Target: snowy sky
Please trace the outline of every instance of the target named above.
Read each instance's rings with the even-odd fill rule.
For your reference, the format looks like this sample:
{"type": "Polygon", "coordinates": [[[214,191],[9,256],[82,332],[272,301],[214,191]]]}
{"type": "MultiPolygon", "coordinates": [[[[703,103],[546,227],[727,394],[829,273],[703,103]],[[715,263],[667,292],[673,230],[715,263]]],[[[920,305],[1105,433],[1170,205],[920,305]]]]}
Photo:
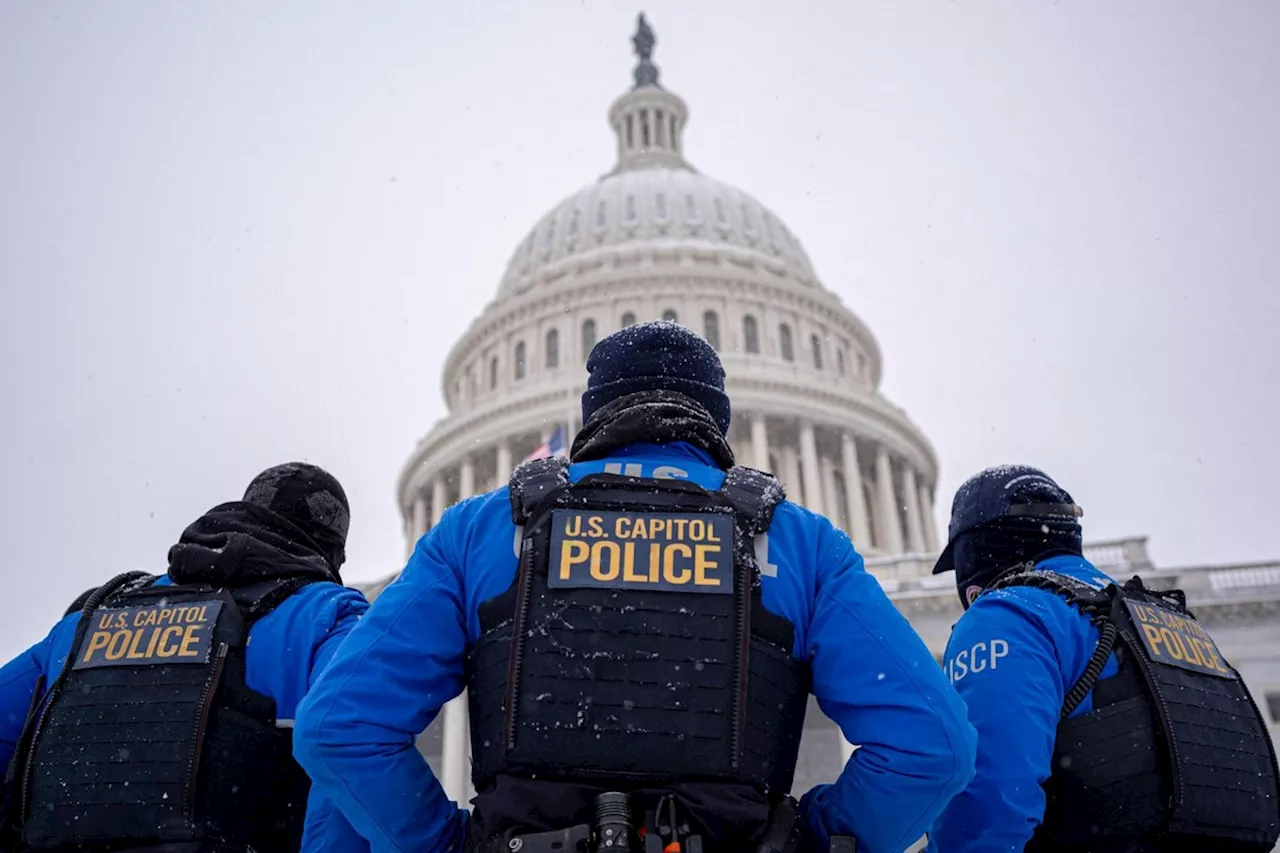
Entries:
{"type": "Polygon", "coordinates": [[[1144,533],[1164,565],[1278,558],[1280,283],[1275,272],[1280,241],[1280,7],[1273,0],[1082,2],[659,2],[419,3],[345,2],[58,3],[0,2],[0,465],[4,595],[0,599],[0,658],[38,640],[75,594],[125,569],[164,570],[166,549],[200,511],[239,494],[260,468],[299,457],[330,468],[354,502],[347,580],[373,579],[399,569],[404,551],[393,483],[414,442],[443,414],[439,372],[449,346],[492,295],[510,253],[543,211],[613,166],[606,107],[629,86],[634,15],[643,7],[656,31],[662,80],[691,105],[686,151],[700,170],[743,187],[777,212],[803,241],[825,283],[873,328],[885,357],[884,389],[929,435],[941,458],[940,529],[958,483],[986,464],[1020,461],[1047,467],[1083,504],[1089,539],[1144,533]]]}

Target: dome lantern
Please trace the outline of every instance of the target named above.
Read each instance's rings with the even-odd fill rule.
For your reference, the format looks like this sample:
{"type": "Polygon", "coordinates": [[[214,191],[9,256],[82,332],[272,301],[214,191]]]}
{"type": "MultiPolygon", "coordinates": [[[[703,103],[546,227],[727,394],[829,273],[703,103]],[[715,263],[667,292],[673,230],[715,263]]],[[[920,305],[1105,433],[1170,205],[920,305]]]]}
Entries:
{"type": "Polygon", "coordinates": [[[642,12],[637,19],[637,31],[631,40],[639,61],[633,73],[634,87],[613,104],[609,113],[609,121],[617,137],[618,162],[613,172],[656,167],[692,169],[683,157],[682,134],[687,117],[687,107],[679,97],[663,88],[659,82],[659,68],[651,61],[656,38],[642,12]]]}

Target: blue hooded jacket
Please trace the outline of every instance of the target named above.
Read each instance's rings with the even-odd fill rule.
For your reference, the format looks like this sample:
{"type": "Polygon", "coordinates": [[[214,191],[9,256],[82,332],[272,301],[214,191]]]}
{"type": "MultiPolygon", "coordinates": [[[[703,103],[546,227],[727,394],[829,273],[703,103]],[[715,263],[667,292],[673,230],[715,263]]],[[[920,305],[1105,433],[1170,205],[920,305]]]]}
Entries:
{"type": "MultiPolygon", "coordinates": [[[[249,688],[275,700],[277,719],[286,723],[294,719],[298,705],[310,685],[369,606],[361,592],[330,582],[312,582],[299,590],[250,627],[246,655],[246,682],[249,688]]],[[[46,637],[0,669],[0,768],[8,765],[13,756],[40,675],[45,677],[45,690],[56,679],[71,648],[79,618],[78,611],[62,618],[46,637]]],[[[323,851],[348,849],[360,839],[332,804],[321,799],[313,788],[308,804],[303,850],[323,851]]],[[[155,581],[159,586],[173,583],[167,575],[155,581]]]]}
{"type": "MultiPolygon", "coordinates": [[[[951,801],[930,831],[927,850],[942,853],[1007,853],[1022,851],[1044,816],[1045,794],[1042,785],[1050,775],[1059,716],[1066,697],[1083,672],[1099,640],[1100,631],[1085,615],[1054,592],[1026,587],[1013,587],[982,593],[955,625],[945,653],[944,668],[968,709],[968,718],[979,734],[976,773],[968,787],[951,801]]],[[[1034,569],[1070,576],[1100,590],[1114,582],[1080,556],[1056,556],[1039,563],[1034,569]]],[[[1074,717],[1093,711],[1092,691],[1069,716],[1074,717]]],[[[1114,653],[1099,677],[1109,678],[1119,671],[1114,653]]]]}
{"type": "MultiPolygon", "coordinates": [[[[464,652],[480,635],[478,605],[510,588],[518,567],[507,487],[450,507],[437,525],[418,542],[404,573],[381,594],[299,708],[295,753],[325,796],[333,800],[375,851],[459,851],[468,815],[449,800],[413,742],[446,703],[464,689],[464,652]]],[[[855,835],[865,853],[898,853],[920,837],[948,800],[971,779],[975,740],[960,702],[923,642],[887,598],[846,536],[823,518],[786,501],[776,509],[763,558],[763,604],[795,625],[794,655],[810,663],[817,702],[852,744],[860,744],[836,783],[817,787],[803,798],[802,810],[821,845],[832,831],[855,835]]],[[[639,477],[682,477],[711,490],[720,487],[724,475],[707,454],[684,443],[632,446],[605,459],[571,465],[570,480],[601,471],[612,461],[640,467],[639,477]]]]}

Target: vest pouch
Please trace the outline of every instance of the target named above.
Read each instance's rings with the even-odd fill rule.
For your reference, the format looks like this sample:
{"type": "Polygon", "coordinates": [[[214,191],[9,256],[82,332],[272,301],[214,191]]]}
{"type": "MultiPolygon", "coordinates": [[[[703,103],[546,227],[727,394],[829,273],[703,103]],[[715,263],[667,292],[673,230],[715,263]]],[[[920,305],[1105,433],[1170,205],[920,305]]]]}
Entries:
{"type": "Polygon", "coordinates": [[[1063,721],[1058,725],[1053,762],[1054,774],[1046,784],[1047,802],[1043,827],[1052,831],[1053,845],[1028,845],[1028,850],[1075,848],[1086,850],[1093,844],[1139,837],[1163,827],[1168,796],[1158,732],[1146,699],[1134,696],[1063,721]]]}

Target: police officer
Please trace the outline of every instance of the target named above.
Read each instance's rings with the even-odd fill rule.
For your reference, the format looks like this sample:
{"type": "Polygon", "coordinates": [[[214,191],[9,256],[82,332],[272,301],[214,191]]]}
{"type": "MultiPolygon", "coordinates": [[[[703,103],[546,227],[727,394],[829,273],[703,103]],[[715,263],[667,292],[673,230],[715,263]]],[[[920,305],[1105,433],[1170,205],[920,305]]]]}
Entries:
{"type": "Polygon", "coordinates": [[[633,325],[602,340],[588,358],[589,381],[581,402],[584,424],[567,462],[553,458],[526,462],[501,489],[456,504],[418,544],[405,570],[380,596],[300,707],[296,754],[324,794],[333,799],[375,850],[460,850],[523,850],[682,850],[794,850],[803,827],[820,850],[834,833],[853,836],[862,852],[897,853],[913,842],[970,777],[974,738],[961,704],[920,639],[886,597],[846,537],[825,519],[788,502],[772,476],[737,466],[725,437],[731,414],[720,359],[705,341],[673,322],[633,325]],[[477,793],[470,816],[450,801],[414,746],[414,738],[465,685],[470,701],[472,776],[477,793]],[[806,793],[797,818],[789,793],[809,689],[857,749],[837,781],[806,793]]]}
{"type": "Polygon", "coordinates": [[[1186,607],[1182,593],[1150,590],[1137,578],[1120,585],[1082,557],[1081,511],[1070,495],[1044,473],[1028,466],[1002,466],[983,471],[962,485],[954,498],[947,545],[934,573],[953,569],[964,613],[953,629],[943,666],[963,699],[979,736],[976,778],[952,801],[930,832],[929,850],[951,853],[978,851],[1235,851],[1271,851],[1280,828],[1275,756],[1267,728],[1240,677],[1186,607]]]}
{"type": "Polygon", "coordinates": [[[347,849],[359,839],[331,805],[313,796],[308,814],[308,780],[291,757],[291,718],[313,675],[320,670],[368,606],[362,594],[341,585],[340,574],[349,522],[349,503],[338,481],[320,468],[295,462],[266,470],[250,483],[241,501],[219,504],[192,523],[169,551],[165,576],[128,572],[87,593],[44,639],[0,669],[0,761],[8,766],[4,800],[8,850],[133,853],[232,853],[299,850],[306,817],[309,850],[347,849]]]}

